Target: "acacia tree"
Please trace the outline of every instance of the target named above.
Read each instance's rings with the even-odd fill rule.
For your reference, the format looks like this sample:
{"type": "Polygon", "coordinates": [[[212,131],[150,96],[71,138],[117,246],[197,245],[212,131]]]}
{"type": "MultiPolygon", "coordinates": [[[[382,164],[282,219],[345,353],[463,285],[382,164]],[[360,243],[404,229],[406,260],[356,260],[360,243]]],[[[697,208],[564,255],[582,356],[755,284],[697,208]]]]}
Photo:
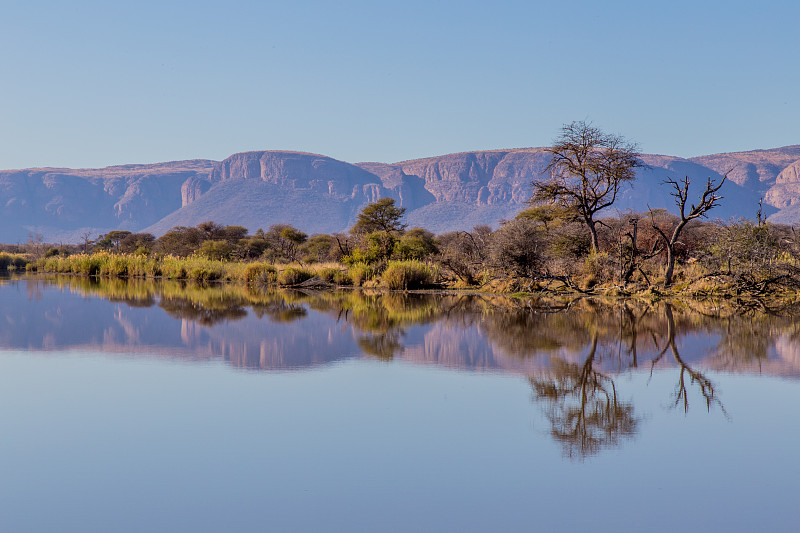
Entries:
{"type": "Polygon", "coordinates": [[[383,198],[364,207],[359,214],[355,225],[352,230],[353,233],[361,233],[365,234],[377,231],[390,232],[400,232],[406,228],[406,225],[401,223],[403,217],[405,212],[405,208],[396,207],[394,198],[383,198]]]}
{"type": "Polygon", "coordinates": [[[556,203],[575,213],[585,224],[590,231],[592,252],[599,250],[596,215],[599,211],[612,205],[615,201],[621,185],[635,178],[635,169],[644,165],[639,158],[638,146],[620,136],[605,133],[585,121],[577,121],[563,126],[561,134],[547,150],[552,156],[546,169],[550,176],[542,181],[532,181],[534,191],[531,200],[532,204],[556,203]]]}
{"type": "Polygon", "coordinates": [[[369,204],[362,209],[358,216],[355,224],[351,230],[352,234],[359,239],[364,247],[379,251],[380,258],[388,259],[392,252],[396,241],[396,234],[402,233],[407,226],[401,222],[406,209],[395,206],[395,200],[387,197],[369,204]]]}
{"type": "Polygon", "coordinates": [[[714,208],[723,197],[717,194],[725,182],[730,171],[727,171],[718,183],[708,177],[706,188],[702,193],[698,204],[691,204],[687,213],[687,206],[690,181],[687,175],[679,182],[673,179],[667,179],[664,183],[670,185],[673,189],[672,195],[679,210],[680,219],[669,237],[655,222],[653,211],[651,208],[651,225],[659,234],[667,249],[667,264],[665,275],[664,285],[669,286],[672,282],[675,263],[675,248],[679,241],[680,234],[690,221],[698,218],[707,216],[708,211],[714,208]]]}

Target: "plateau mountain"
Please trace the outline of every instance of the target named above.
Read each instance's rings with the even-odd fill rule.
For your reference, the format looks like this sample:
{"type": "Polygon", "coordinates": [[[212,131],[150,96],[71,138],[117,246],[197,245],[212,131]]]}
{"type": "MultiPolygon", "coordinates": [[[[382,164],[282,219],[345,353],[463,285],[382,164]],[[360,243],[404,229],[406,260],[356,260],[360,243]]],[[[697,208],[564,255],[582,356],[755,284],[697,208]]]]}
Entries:
{"type": "MultiPolygon", "coordinates": [[[[111,230],[147,231],[159,235],[176,226],[192,226],[209,219],[221,224],[240,224],[253,231],[277,223],[290,223],[308,233],[344,231],[352,225],[361,207],[382,197],[393,197],[406,211],[407,223],[437,232],[471,228],[478,224],[498,225],[501,220],[511,218],[524,208],[531,191],[530,182],[542,178],[550,158],[544,147],[459,153],[394,163],[365,162],[352,164],[321,155],[286,151],[264,151],[237,153],[222,161],[194,160],[145,165],[126,165],[95,169],[67,169],[45,168],[0,171],[0,242],[24,242],[32,232],[41,233],[47,241],[78,242],[82,235],[104,233],[111,230]]],[[[724,199],[711,215],[724,219],[756,216],[760,199],[764,198],[764,212],[772,221],[791,224],[800,223],[800,145],[773,149],[710,155],[688,159],[662,155],[642,155],[645,166],[638,171],[637,179],[623,190],[609,215],[629,210],[646,211],[648,207],[674,209],[673,200],[663,179],[690,177],[696,191],[702,189],[708,177],[717,180],[730,169],[729,180],[722,189],[724,199]]]]}

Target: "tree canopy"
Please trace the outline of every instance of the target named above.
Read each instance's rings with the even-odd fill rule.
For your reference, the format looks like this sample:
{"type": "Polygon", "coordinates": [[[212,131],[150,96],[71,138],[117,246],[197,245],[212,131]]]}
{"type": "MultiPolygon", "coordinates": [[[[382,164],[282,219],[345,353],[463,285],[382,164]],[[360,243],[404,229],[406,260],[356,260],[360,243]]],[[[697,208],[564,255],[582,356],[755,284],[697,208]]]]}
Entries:
{"type": "Polygon", "coordinates": [[[395,200],[391,198],[383,198],[368,205],[362,209],[358,216],[356,224],[352,227],[352,232],[358,234],[378,231],[391,232],[401,232],[406,228],[406,224],[400,223],[406,211],[406,209],[395,206],[395,200]]]}
{"type": "Polygon", "coordinates": [[[577,121],[563,126],[561,134],[547,150],[552,156],[547,169],[551,175],[542,181],[532,181],[534,191],[531,200],[532,205],[551,203],[559,205],[577,214],[590,230],[592,250],[598,252],[598,242],[596,214],[614,203],[622,183],[633,180],[635,176],[635,169],[643,165],[640,159],[637,145],[619,136],[605,133],[598,128],[583,121],[577,121]]]}

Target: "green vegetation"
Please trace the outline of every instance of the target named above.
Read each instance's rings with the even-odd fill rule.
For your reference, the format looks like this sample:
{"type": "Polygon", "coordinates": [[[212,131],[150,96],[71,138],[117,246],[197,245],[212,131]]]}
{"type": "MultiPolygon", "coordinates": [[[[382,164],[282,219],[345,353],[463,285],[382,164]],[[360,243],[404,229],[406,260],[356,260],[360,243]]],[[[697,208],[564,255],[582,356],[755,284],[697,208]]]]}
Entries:
{"type": "Polygon", "coordinates": [[[23,254],[0,252],[0,271],[15,270],[24,270],[28,262],[27,256],[23,254]]]}
{"type": "Polygon", "coordinates": [[[435,282],[436,278],[436,272],[428,265],[416,260],[409,260],[405,261],[390,261],[387,267],[382,274],[381,279],[381,284],[386,287],[392,290],[400,290],[419,289],[432,286],[435,282]]]}
{"type": "Polygon", "coordinates": [[[0,255],[0,268],[21,268],[26,262],[29,270],[117,278],[156,278],[203,281],[230,281],[289,286],[312,280],[333,285],[399,290],[450,288],[512,293],[629,296],[636,293],[651,298],[684,295],[700,299],[726,295],[730,298],[793,301],[800,293],[800,235],[793,227],[743,220],[728,222],[706,220],[723,198],[725,178],[707,181],[702,188],[691,188],[690,179],[665,178],[674,199],[677,217],[660,208],[601,217],[614,202],[622,184],[635,179],[635,169],[641,164],[633,144],[579,121],[565,126],[550,152],[550,178],[533,184],[531,204],[513,220],[505,221],[496,230],[486,226],[436,235],[422,228],[408,228],[402,221],[405,210],[386,197],[364,207],[348,233],[310,235],[288,224],[276,224],[249,235],[247,228],[205,222],[195,227],[174,227],[161,237],[116,230],[78,245],[57,247],[45,243],[38,233],[12,255],[0,255]]]}

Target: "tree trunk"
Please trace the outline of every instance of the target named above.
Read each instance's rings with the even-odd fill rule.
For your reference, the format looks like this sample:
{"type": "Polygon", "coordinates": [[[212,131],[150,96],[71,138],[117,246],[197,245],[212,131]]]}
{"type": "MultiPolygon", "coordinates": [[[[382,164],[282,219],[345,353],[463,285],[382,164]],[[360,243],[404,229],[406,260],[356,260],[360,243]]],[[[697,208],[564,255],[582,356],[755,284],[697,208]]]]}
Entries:
{"type": "Polygon", "coordinates": [[[596,224],[594,220],[590,218],[586,218],[585,222],[588,227],[590,231],[592,252],[595,254],[599,252],[599,244],[597,231],[596,224]]]}
{"type": "Polygon", "coordinates": [[[667,251],[668,255],[667,260],[667,267],[665,273],[665,279],[664,284],[666,288],[671,284],[674,270],[675,263],[674,244],[668,242],[667,251]]]}

